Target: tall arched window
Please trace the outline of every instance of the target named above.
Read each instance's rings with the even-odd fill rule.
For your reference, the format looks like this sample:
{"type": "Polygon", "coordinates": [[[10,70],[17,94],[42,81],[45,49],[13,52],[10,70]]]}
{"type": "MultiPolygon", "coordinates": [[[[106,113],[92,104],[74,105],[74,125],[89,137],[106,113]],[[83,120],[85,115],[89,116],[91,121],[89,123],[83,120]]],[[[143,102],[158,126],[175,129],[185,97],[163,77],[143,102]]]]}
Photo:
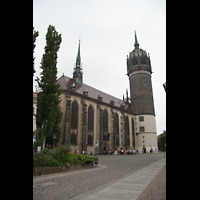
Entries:
{"type": "Polygon", "coordinates": [[[115,125],[116,131],[116,145],[119,146],[119,117],[117,112],[115,116],[116,117],[116,121],[115,125]]]}
{"type": "Polygon", "coordinates": [[[108,113],[106,109],[103,111],[103,141],[109,141],[108,128],[108,113]]]}
{"type": "Polygon", "coordinates": [[[108,113],[106,109],[103,111],[103,131],[104,133],[108,133],[108,113]]]}
{"type": "Polygon", "coordinates": [[[129,120],[127,115],[125,118],[125,146],[130,146],[130,141],[129,136],[130,138],[129,133],[129,120]]]}
{"type": "Polygon", "coordinates": [[[135,147],[135,140],[134,127],[134,121],[132,117],[132,137],[133,143],[133,147],[135,147]]]}
{"type": "Polygon", "coordinates": [[[90,105],[88,109],[88,129],[89,133],[91,131],[93,131],[94,121],[94,111],[92,106],[90,105]]]}
{"type": "Polygon", "coordinates": [[[78,120],[77,121],[78,117],[78,105],[76,101],[73,101],[72,106],[71,122],[71,129],[77,129],[77,126],[78,122],[77,124],[78,120]]]}

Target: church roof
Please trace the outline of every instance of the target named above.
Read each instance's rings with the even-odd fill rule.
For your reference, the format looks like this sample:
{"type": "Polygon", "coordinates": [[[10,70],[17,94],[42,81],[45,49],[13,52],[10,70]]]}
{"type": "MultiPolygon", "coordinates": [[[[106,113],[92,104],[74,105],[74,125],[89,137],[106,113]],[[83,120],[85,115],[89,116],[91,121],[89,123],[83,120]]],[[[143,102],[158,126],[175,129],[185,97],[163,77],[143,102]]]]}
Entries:
{"type": "Polygon", "coordinates": [[[76,83],[77,82],[73,79],[63,75],[58,79],[58,83],[59,83],[61,87],[63,92],[67,91],[73,93],[75,93],[84,97],[87,98],[94,100],[100,103],[104,103],[114,108],[116,108],[120,109],[125,112],[130,112],[128,113],[134,114],[134,113],[131,107],[131,104],[118,98],[114,97],[113,96],[103,92],[90,86],[89,85],[76,83]]]}

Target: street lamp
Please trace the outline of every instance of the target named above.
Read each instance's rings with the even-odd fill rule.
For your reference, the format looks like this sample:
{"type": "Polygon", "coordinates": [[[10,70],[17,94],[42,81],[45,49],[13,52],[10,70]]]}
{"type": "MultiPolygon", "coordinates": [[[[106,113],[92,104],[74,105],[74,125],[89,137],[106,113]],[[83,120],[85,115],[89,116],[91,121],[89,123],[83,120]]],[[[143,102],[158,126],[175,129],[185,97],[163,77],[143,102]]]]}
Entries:
{"type": "Polygon", "coordinates": [[[53,146],[55,149],[55,144],[56,134],[54,132],[53,137],[54,142],[53,146]]]}

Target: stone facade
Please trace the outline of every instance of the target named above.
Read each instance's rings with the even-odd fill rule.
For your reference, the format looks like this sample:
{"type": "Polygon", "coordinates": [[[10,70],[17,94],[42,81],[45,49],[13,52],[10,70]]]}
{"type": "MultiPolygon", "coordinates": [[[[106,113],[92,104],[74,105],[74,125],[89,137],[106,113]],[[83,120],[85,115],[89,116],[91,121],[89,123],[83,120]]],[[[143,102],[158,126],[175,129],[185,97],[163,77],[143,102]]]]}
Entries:
{"type": "MultiPolygon", "coordinates": [[[[81,154],[83,150],[88,154],[94,154],[94,148],[93,144],[95,140],[99,142],[98,149],[98,154],[103,154],[103,150],[110,151],[124,149],[131,149],[135,146],[136,142],[132,140],[135,138],[135,131],[132,127],[132,119],[134,123],[134,115],[131,113],[126,111],[124,107],[118,108],[112,105],[108,105],[102,101],[102,102],[92,99],[74,92],[73,94],[69,92],[62,92],[61,97],[62,100],[60,105],[61,109],[64,114],[62,120],[60,124],[63,135],[59,143],[60,144],[70,143],[71,139],[71,136],[74,132],[76,135],[76,145],[70,144],[73,153],[76,148],[81,154]],[[71,107],[73,102],[76,102],[78,106],[78,113],[77,111],[78,119],[78,125],[76,130],[71,129],[71,119],[72,111],[71,107]],[[88,109],[90,105],[93,109],[93,127],[93,131],[88,132],[88,109]],[[104,132],[103,121],[103,113],[106,109],[108,116],[108,128],[107,132],[104,132]],[[89,134],[92,138],[92,143],[88,144],[89,134]],[[125,140],[126,137],[128,137],[127,142],[125,140]]],[[[131,106],[125,101],[126,107],[131,106]]],[[[67,78],[66,76],[62,78],[67,78]]]]}

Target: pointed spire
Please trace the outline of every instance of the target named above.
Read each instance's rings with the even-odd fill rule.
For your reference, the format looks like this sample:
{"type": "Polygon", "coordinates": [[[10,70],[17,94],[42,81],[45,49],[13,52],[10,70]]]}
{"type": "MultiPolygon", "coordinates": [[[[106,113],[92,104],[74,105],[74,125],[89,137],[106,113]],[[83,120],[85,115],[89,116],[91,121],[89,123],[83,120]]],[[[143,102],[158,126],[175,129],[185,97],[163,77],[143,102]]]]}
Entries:
{"type": "Polygon", "coordinates": [[[81,62],[80,51],[80,38],[79,40],[78,53],[77,52],[76,62],[76,66],[80,66],[81,62]]]}
{"type": "Polygon", "coordinates": [[[77,82],[75,83],[83,84],[83,74],[81,66],[81,62],[80,49],[80,38],[79,40],[78,52],[77,54],[75,68],[74,66],[73,79],[77,82]]]}
{"type": "Polygon", "coordinates": [[[128,89],[126,87],[126,100],[128,103],[128,89]]]}
{"type": "Polygon", "coordinates": [[[137,39],[136,30],[135,32],[135,44],[134,45],[135,49],[139,49],[139,44],[137,39]]]}

